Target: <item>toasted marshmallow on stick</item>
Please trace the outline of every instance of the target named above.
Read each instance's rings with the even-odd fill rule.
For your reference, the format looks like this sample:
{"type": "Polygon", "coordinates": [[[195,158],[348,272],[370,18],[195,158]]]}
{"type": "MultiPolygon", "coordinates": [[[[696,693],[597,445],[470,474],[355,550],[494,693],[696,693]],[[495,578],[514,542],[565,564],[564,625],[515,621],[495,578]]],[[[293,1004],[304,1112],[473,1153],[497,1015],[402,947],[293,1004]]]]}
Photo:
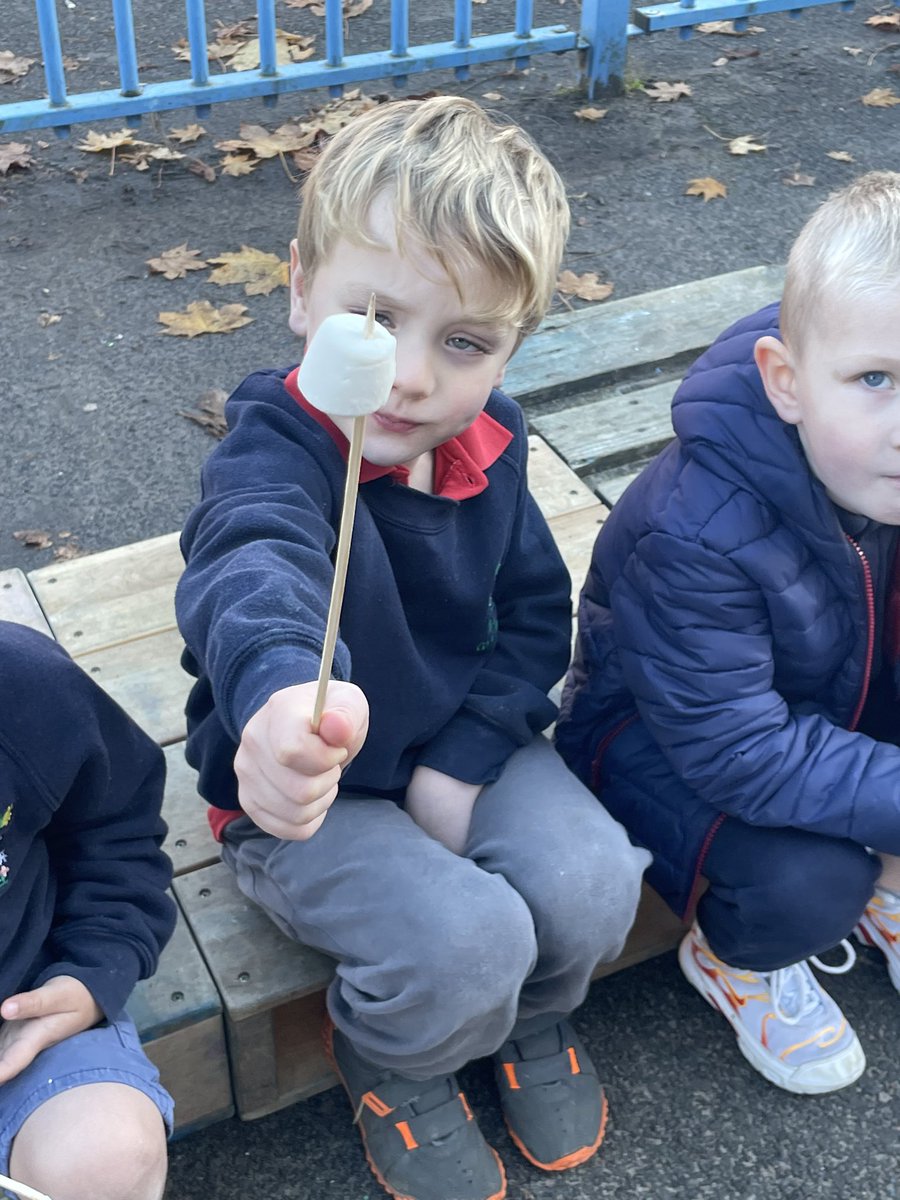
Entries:
{"type": "Polygon", "coordinates": [[[395,376],[395,339],[385,328],[376,322],[373,310],[371,315],[340,313],[329,316],[321,323],[306,351],[298,371],[298,386],[305,399],[320,411],[330,416],[349,417],[364,416],[381,408],[388,400],[395,376]]]}
{"type": "Polygon", "coordinates": [[[395,375],[395,338],[375,321],[375,296],[373,292],[365,317],[354,314],[334,314],[323,321],[308,346],[298,372],[298,386],[305,399],[328,416],[354,417],[348,454],[347,471],[334,570],[334,576],[311,726],[313,732],[318,733],[336,643],[354,520],[366,416],[382,407],[389,398],[395,375]]]}

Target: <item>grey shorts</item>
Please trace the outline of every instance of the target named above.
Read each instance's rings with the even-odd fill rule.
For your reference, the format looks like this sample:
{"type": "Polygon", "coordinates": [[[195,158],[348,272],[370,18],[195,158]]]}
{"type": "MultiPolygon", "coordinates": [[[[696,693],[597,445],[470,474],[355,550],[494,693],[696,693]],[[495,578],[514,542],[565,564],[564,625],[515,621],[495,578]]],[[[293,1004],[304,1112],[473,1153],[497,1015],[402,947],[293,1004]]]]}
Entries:
{"type": "Polygon", "coordinates": [[[135,1088],[150,1098],[160,1111],[168,1133],[172,1132],[173,1106],[172,1096],[160,1085],[158,1072],[141,1047],[139,1036],[131,1019],[123,1012],[114,1023],[106,1023],[67,1039],[41,1052],[25,1070],[0,1087],[0,1173],[7,1173],[12,1142],[29,1116],[52,1097],[70,1089],[93,1083],[110,1082],[121,1083],[135,1088]]]}

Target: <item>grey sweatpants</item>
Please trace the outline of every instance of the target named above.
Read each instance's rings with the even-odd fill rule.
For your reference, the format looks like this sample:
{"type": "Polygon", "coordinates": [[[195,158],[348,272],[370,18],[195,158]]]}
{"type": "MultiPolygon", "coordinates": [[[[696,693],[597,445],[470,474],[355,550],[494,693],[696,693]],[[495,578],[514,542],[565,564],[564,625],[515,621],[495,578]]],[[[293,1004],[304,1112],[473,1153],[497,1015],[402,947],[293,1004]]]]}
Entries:
{"type": "Polygon", "coordinates": [[[283,841],[264,833],[243,817],[226,827],[223,860],[234,870],[239,886],[288,935],[337,959],[337,969],[327,997],[333,1021],[367,1060],[419,1080],[456,1070],[470,1060],[493,1052],[510,1036],[539,1031],[569,1013],[584,1000],[594,966],[618,956],[634,918],[647,852],[632,847],[623,829],[571,773],[543,736],[512,755],[498,781],[484,788],[475,804],[465,857],[459,857],[425,834],[399,806],[385,799],[338,796],[320,829],[307,841],[283,841]]]}

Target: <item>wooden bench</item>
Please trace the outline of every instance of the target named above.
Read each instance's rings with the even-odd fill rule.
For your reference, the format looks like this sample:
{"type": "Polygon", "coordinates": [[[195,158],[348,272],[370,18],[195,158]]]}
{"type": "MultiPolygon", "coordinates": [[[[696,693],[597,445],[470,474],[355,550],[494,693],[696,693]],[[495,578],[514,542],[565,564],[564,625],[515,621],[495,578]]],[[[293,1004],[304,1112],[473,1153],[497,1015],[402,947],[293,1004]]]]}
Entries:
{"type": "MultiPolygon", "coordinates": [[[[164,804],[180,919],[155,978],[140,984],[130,1005],[147,1050],[176,1100],[178,1128],[182,1132],[236,1111],[245,1119],[260,1116],[330,1086],[334,1082],[319,1041],[325,989],[334,971],[330,959],[286,939],[239,891],[221,863],[191,771],[183,761],[184,704],[191,681],[179,667],[181,644],[174,617],[174,589],[182,567],[176,533],[29,572],[0,571],[0,618],[22,621],[54,637],[164,747],[169,769],[164,804]]],[[[707,345],[726,324],[779,294],[780,268],[757,268],[554,318],[523,346],[507,371],[507,389],[523,401],[534,433],[530,439],[530,486],[549,523],[577,589],[586,572],[594,539],[608,509],[597,493],[612,504],[640,465],[672,435],[667,408],[685,357],[707,345]]],[[[679,922],[648,887],[623,955],[597,974],[613,972],[673,947],[682,929],[679,922]]]]}

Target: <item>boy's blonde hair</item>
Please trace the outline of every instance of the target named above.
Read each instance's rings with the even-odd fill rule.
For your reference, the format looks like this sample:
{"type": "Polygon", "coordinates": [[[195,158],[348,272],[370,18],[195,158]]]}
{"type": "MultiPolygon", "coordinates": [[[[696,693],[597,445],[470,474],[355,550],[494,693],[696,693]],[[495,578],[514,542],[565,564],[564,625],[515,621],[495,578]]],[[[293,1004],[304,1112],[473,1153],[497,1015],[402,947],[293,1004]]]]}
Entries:
{"type": "Polygon", "coordinates": [[[802,353],[805,336],[821,309],[874,292],[890,290],[900,285],[900,172],[874,171],[860,177],[825,200],[802,229],[789,255],[780,319],[783,339],[795,353],[802,353]]]}
{"type": "Polygon", "coordinates": [[[408,100],[389,103],[358,116],[333,137],[313,166],[303,188],[297,239],[305,276],[310,280],[341,237],[364,246],[378,246],[369,229],[369,215],[374,199],[384,193],[393,201],[398,247],[414,240],[435,258],[459,291],[461,268],[482,268],[500,299],[490,316],[528,334],[537,327],[549,306],[569,228],[569,211],[562,180],[543,154],[518,126],[497,122],[475,103],[462,97],[440,96],[422,101],[408,100]]]}

